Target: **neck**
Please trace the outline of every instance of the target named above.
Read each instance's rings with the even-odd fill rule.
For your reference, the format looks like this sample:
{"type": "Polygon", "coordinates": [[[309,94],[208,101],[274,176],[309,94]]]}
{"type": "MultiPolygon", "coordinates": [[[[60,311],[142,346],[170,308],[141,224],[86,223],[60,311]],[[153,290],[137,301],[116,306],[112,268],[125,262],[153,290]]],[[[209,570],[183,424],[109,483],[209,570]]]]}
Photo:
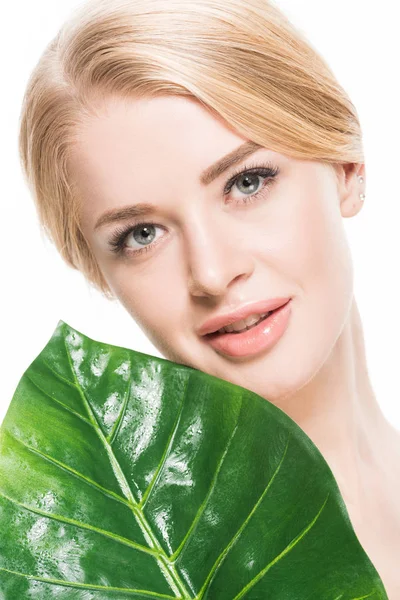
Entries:
{"type": "Polygon", "coordinates": [[[364,338],[358,309],[354,298],[349,317],[330,355],[316,376],[293,395],[283,398],[278,404],[305,432],[319,449],[333,472],[346,503],[358,507],[363,506],[363,502],[371,493],[371,485],[378,485],[380,490],[389,494],[393,479],[393,466],[399,464],[400,456],[400,433],[387,421],[376,399],[369,377],[367,368],[364,338]]]}

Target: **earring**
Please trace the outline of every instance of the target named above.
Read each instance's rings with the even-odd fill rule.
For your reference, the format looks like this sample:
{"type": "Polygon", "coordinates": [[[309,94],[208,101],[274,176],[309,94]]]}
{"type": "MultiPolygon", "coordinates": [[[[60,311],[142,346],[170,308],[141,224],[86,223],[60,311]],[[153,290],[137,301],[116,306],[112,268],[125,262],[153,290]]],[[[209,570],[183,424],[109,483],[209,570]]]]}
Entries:
{"type": "MultiPolygon", "coordinates": [[[[361,193],[360,196],[361,201],[363,202],[365,200],[366,196],[364,193],[361,193]]],[[[362,176],[358,176],[359,183],[362,184],[364,182],[364,178],[362,176]]]]}

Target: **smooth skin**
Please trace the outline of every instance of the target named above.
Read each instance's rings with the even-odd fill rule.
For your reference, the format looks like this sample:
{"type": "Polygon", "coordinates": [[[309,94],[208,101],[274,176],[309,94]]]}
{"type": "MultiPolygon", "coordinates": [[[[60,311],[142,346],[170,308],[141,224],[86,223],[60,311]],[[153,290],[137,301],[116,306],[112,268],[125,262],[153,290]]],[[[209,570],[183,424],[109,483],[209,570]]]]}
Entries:
{"type": "Polygon", "coordinates": [[[248,141],[194,98],[171,96],[127,101],[115,97],[96,102],[96,115],[80,127],[71,158],[72,175],[81,200],[81,228],[111,290],[159,351],[169,360],[188,365],[249,389],[277,405],[291,417],[317,445],[335,475],[357,535],[382,578],[390,600],[400,599],[400,578],[398,572],[400,544],[400,434],[383,415],[368,374],[362,326],[353,291],[353,266],[342,220],[356,215],[363,205],[359,194],[365,191],[365,168],[363,164],[332,165],[313,161],[298,160],[263,147],[207,184],[201,183],[200,174],[212,164],[248,141]],[[254,357],[234,358],[218,353],[199,336],[196,330],[212,315],[229,312],[245,302],[278,297],[292,297],[292,313],[287,331],[273,348],[254,357]],[[230,176],[245,167],[262,166],[268,161],[279,168],[279,175],[265,188],[265,177],[253,177],[249,192],[240,177],[226,196],[223,189],[230,176]],[[104,213],[139,203],[150,203],[156,212],[94,227],[104,213]],[[150,239],[143,236],[143,225],[127,234],[125,253],[117,255],[108,244],[114,231],[126,225],[145,224],[153,220],[150,239]],[[242,200],[261,190],[259,197],[249,204],[242,200]],[[132,254],[136,250],[151,245],[148,251],[132,254]]]}

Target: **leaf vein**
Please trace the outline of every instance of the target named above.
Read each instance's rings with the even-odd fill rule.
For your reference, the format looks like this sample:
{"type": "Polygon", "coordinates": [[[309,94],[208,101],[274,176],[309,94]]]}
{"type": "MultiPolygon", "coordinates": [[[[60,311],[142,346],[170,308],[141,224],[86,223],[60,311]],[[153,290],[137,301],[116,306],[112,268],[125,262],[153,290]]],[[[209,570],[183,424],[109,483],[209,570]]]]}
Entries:
{"type": "Polygon", "coordinates": [[[58,467],[59,468],[73,475],[73,476],[99,491],[106,496],[127,506],[133,508],[129,501],[112,491],[104,487],[71,467],[51,456],[31,446],[10,432],[7,432],[10,436],[31,452],[37,455],[58,467]]]}
{"type": "Polygon", "coordinates": [[[78,528],[86,529],[95,533],[102,535],[122,544],[157,557],[159,552],[125,538],[114,533],[77,520],[54,513],[49,513],[41,509],[27,505],[8,496],[2,492],[0,492],[0,497],[2,497],[14,504],[23,508],[28,511],[54,520],[72,525],[78,528]]]}
{"type": "Polygon", "coordinates": [[[244,596],[265,574],[272,566],[280,560],[296,545],[300,542],[300,541],[313,526],[318,519],[322,512],[326,504],[330,494],[329,491],[325,500],[317,514],[314,518],[287,546],[280,554],[257,574],[233,599],[234,600],[238,600],[244,596]]]}
{"type": "Polygon", "coordinates": [[[220,554],[210,571],[209,575],[207,576],[206,580],[201,589],[199,595],[199,600],[203,597],[207,589],[210,585],[218,570],[221,566],[232,547],[237,541],[250,520],[252,516],[265,496],[282,466],[284,460],[288,449],[291,434],[289,434],[286,446],[281,459],[273,474],[260,497],[240,527],[225,548],[220,554]]]}
{"type": "Polygon", "coordinates": [[[68,406],[59,400],[55,398],[48,393],[39,386],[29,374],[28,372],[25,372],[25,376],[32,382],[34,386],[38,389],[46,396],[59,405],[64,409],[82,420],[87,424],[93,427],[93,425],[91,421],[68,406]]]}
{"type": "Polygon", "coordinates": [[[151,481],[148,486],[139,504],[139,505],[142,510],[146,503],[150,494],[159,478],[162,469],[166,461],[174,439],[177,430],[180,422],[186,398],[186,393],[188,386],[190,375],[187,378],[184,390],[182,395],[182,399],[176,419],[173,428],[170,433],[165,447],[162,456],[153,476],[151,481]]]}
{"type": "Polygon", "coordinates": [[[192,523],[187,532],[180,545],[171,557],[171,559],[175,561],[181,552],[184,546],[188,541],[192,535],[198,522],[206,507],[214,489],[217,481],[218,475],[221,469],[225,459],[227,453],[237,429],[238,429],[238,424],[236,424],[228,441],[227,445],[223,454],[218,464],[209,488],[204,500],[195,516],[192,523]]]}
{"type": "Polygon", "coordinates": [[[146,595],[152,598],[159,598],[171,600],[177,600],[177,596],[172,596],[146,590],[130,588],[123,588],[93,584],[89,584],[74,582],[52,578],[46,578],[34,575],[30,575],[0,567],[0,571],[23,577],[27,579],[38,581],[45,583],[67,587],[72,587],[85,590],[114,591],[130,593],[134,595],[146,595]]]}
{"type": "Polygon", "coordinates": [[[119,414],[114,424],[110,433],[107,437],[107,441],[110,442],[111,447],[118,435],[119,431],[126,409],[130,395],[130,391],[132,380],[132,375],[130,375],[128,385],[125,394],[123,403],[119,414]]]}
{"type": "MultiPolygon", "coordinates": [[[[169,558],[163,548],[156,535],[151,528],[144,513],[140,508],[131,510],[148,544],[155,549],[158,555],[157,562],[162,572],[174,593],[182,593],[184,598],[190,598],[190,595],[174,564],[170,562],[169,558]]],[[[86,397],[83,389],[80,384],[72,362],[72,358],[68,350],[65,336],[63,337],[64,344],[70,368],[83,402],[89,414],[90,419],[93,420],[96,430],[104,446],[107,453],[115,476],[122,491],[128,500],[138,508],[138,503],[135,498],[131,488],[115,455],[102,430],[98,425],[96,417],[89,401],[86,397]]]]}
{"type": "Polygon", "coordinates": [[[42,361],[53,374],[59,379],[65,383],[76,389],[78,387],[74,381],[71,381],[62,376],[58,371],[54,370],[54,368],[43,358],[42,357],[42,361]]]}

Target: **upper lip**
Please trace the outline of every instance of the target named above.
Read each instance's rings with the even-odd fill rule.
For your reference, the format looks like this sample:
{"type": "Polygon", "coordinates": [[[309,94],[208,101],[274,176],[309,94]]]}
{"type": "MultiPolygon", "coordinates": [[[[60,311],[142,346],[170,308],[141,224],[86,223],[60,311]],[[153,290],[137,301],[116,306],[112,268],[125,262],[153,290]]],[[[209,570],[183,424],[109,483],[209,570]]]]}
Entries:
{"type": "Polygon", "coordinates": [[[213,317],[206,321],[198,330],[198,334],[202,336],[216,331],[237,321],[241,320],[254,313],[262,314],[275,309],[287,303],[292,298],[288,297],[281,297],[277,298],[246,303],[231,313],[224,313],[213,317]]]}

